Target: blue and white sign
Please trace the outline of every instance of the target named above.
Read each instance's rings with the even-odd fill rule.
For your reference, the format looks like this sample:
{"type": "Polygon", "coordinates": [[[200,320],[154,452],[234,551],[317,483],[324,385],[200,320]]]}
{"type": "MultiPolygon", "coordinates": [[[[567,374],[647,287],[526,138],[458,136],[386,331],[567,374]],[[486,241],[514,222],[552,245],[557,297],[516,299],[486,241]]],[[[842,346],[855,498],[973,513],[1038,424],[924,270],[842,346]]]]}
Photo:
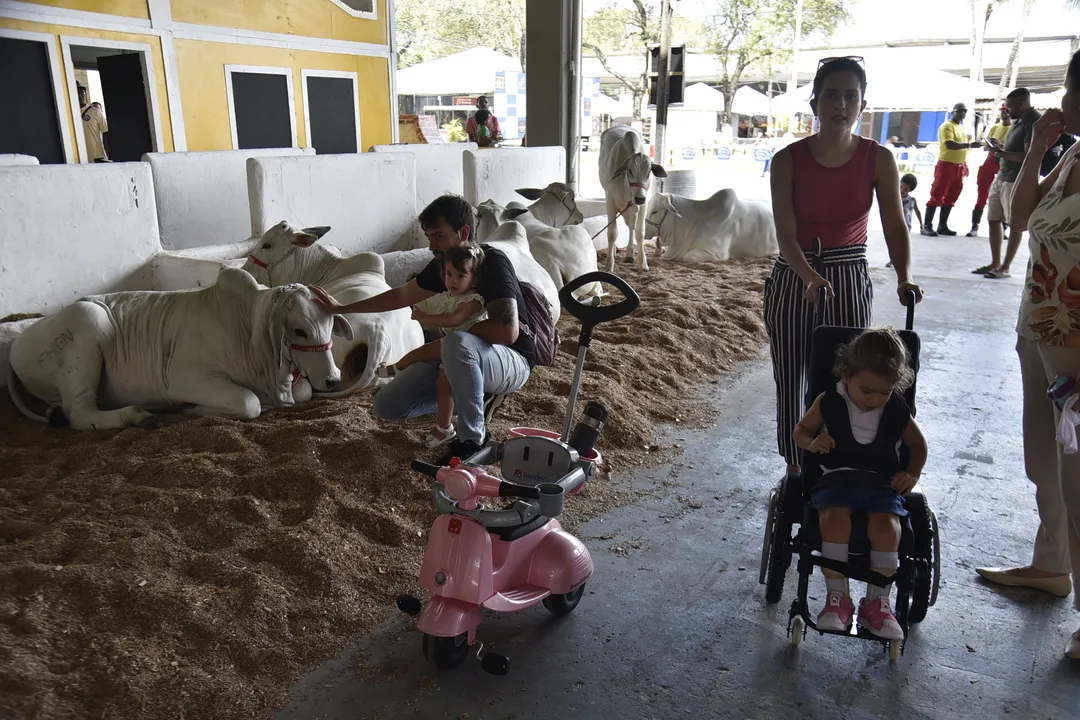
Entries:
{"type": "Polygon", "coordinates": [[[682,149],[681,154],[683,160],[691,161],[695,159],[697,154],[696,149],[692,147],[687,146],[682,149]]]}
{"type": "Polygon", "coordinates": [[[732,156],[732,152],[730,147],[720,147],[715,150],[715,155],[718,160],[730,160],[732,156]]]}
{"type": "Polygon", "coordinates": [[[756,149],[754,152],[754,157],[755,161],[765,162],[771,159],[774,151],[771,149],[762,147],[756,149]]]}

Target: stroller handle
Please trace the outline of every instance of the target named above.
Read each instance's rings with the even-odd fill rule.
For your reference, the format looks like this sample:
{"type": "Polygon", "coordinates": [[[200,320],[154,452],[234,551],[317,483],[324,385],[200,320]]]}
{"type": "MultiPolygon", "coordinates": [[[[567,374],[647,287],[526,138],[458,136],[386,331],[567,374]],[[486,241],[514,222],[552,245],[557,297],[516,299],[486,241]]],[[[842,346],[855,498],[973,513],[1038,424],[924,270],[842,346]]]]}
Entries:
{"type": "Polygon", "coordinates": [[[591,328],[599,324],[612,321],[630,314],[640,306],[640,299],[635,290],[621,278],[614,274],[603,271],[593,271],[580,276],[563,286],[559,292],[559,300],[566,311],[582,322],[583,327],[591,328]],[[594,282],[606,283],[616,288],[623,297],[621,301],[612,305],[595,307],[583,304],[574,297],[572,293],[585,285],[594,282]]]}
{"type": "MultiPolygon", "coordinates": [[[[913,290],[909,290],[905,293],[903,304],[906,308],[906,314],[905,329],[909,331],[914,331],[914,323],[915,307],[917,303],[917,295],[913,290]]],[[[817,307],[815,309],[815,319],[814,328],[823,324],[824,308],[826,300],[826,289],[822,286],[818,291],[817,307]]]]}

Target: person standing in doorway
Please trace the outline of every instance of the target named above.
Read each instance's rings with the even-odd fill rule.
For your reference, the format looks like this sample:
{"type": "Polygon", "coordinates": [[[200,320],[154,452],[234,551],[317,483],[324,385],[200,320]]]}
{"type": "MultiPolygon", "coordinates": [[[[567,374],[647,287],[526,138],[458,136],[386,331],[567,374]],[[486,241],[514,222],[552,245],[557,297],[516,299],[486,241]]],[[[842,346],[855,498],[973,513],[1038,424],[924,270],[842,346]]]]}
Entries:
{"type": "MultiPolygon", "coordinates": [[[[477,137],[478,123],[475,114],[467,120],[466,127],[466,132],[470,141],[477,142],[477,137]]],[[[497,119],[492,112],[487,122],[487,126],[491,133],[493,139],[501,139],[501,130],[497,119]]],[[[489,103],[489,99],[485,96],[477,97],[476,106],[479,110],[487,110],[490,114],[489,103]]]]}
{"type": "Polygon", "coordinates": [[[948,220],[952,209],[962,190],[964,177],[968,174],[966,159],[968,149],[980,147],[979,141],[969,141],[962,124],[966,117],[968,110],[964,103],[957,103],[954,107],[951,117],[940,126],[938,131],[939,153],[929,198],[925,213],[925,223],[922,229],[922,235],[933,236],[943,235],[952,236],[958,234],[948,228],[948,220]],[[941,212],[937,230],[932,227],[936,212],[940,206],[941,212]]]}
{"type": "MultiPolygon", "coordinates": [[[[998,160],[991,151],[997,147],[1003,147],[1011,123],[1011,119],[1008,112],[1007,105],[1003,105],[1000,110],[1000,121],[988,129],[984,138],[985,148],[988,153],[977,174],[977,184],[978,192],[976,205],[972,213],[972,219],[971,230],[967,233],[966,237],[977,237],[979,228],[988,199],[990,188],[1000,168],[998,160]]],[[[990,265],[975,271],[976,274],[981,274],[989,271],[994,266],[990,265]]]]}
{"type": "Polygon", "coordinates": [[[80,113],[82,118],[87,157],[92,162],[109,162],[104,145],[104,134],[108,132],[108,126],[106,117],[100,103],[90,101],[89,93],[85,86],[78,85],[77,90],[80,106],[80,113]]]}
{"type": "Polygon", "coordinates": [[[764,289],[764,318],[769,337],[777,399],[777,443],[790,473],[799,472],[799,449],[792,434],[804,413],[805,379],[815,307],[822,291],[828,297],[822,311],[824,324],[866,328],[870,325],[873,290],[865,254],[869,214],[876,194],[884,233],[898,282],[897,291],[902,303],[911,291],[921,300],[921,290],[912,280],[909,269],[910,241],[901,203],[900,176],[893,154],[874,141],[851,133],[865,107],[866,74],[857,57],[823,59],[814,80],[810,103],[821,126],[817,133],[776,152],[771,169],[772,202],[780,254],[764,289]]]}
{"type": "Polygon", "coordinates": [[[1022,223],[1014,223],[1011,214],[1011,208],[1014,185],[1031,142],[1034,124],[1042,115],[1030,105],[1030,92],[1024,88],[1018,88],[1009,93],[1006,102],[1009,113],[1013,121],[1003,146],[990,151],[999,159],[1000,169],[990,189],[989,198],[990,241],[992,257],[990,266],[984,274],[985,278],[998,279],[1010,277],[1011,264],[1019,248],[1026,226],[1022,223]],[[1004,224],[1008,226],[1009,238],[1004,261],[1000,260],[1004,224]]]}

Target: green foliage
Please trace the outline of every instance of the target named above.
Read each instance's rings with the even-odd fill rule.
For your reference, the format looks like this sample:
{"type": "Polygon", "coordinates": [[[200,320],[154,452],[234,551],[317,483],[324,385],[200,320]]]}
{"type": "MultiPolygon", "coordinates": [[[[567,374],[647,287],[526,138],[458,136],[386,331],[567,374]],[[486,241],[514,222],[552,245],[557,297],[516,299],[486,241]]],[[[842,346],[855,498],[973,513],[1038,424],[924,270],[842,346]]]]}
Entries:
{"type": "Polygon", "coordinates": [[[459,118],[453,118],[450,122],[442,124],[441,129],[449,131],[448,142],[454,143],[459,142],[464,142],[468,140],[468,136],[459,118]]]}
{"type": "Polygon", "coordinates": [[[476,47],[490,48],[525,62],[525,0],[498,0],[498,2],[464,3],[453,0],[396,0],[396,25],[399,44],[399,69],[410,65],[433,60],[476,47]]]}

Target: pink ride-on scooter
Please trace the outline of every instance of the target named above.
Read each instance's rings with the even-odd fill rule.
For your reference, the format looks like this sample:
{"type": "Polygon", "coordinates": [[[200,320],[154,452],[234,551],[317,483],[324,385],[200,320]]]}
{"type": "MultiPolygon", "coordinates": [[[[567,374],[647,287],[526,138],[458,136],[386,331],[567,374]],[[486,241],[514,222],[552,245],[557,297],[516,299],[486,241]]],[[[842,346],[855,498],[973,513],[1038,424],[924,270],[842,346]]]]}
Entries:
{"type": "MultiPolygon", "coordinates": [[[[641,304],[638,295],[624,280],[607,272],[590,272],[563,287],[559,296],[563,309],[582,322],[578,356],[562,433],[525,427],[513,428],[505,442],[492,441],[468,459],[453,458],[447,468],[413,460],[412,469],[435,477],[433,500],[439,515],[430,531],[420,574],[420,585],[434,596],[426,607],[413,595],[401,595],[397,602],[400,611],[419,617],[416,625],[423,634],[424,657],[441,669],[451,669],[463,663],[475,641],[483,609],[501,612],[523,610],[541,602],[551,612],[561,616],[575,610],[595,566],[585,544],[562,528],[556,517],[562,512],[566,494],[576,494],[593,475],[602,459],[593,447],[611,411],[591,401],[571,434],[571,427],[586,356],[595,326],[630,314],[641,304]],[[624,298],[616,304],[598,307],[581,304],[571,292],[591,282],[602,282],[616,288],[624,298]],[[479,499],[491,497],[518,498],[506,509],[486,509],[479,499]],[[485,467],[500,460],[502,479],[487,473],[485,467]]],[[[490,651],[481,658],[484,670],[502,676],[509,671],[509,659],[490,651]]]]}

